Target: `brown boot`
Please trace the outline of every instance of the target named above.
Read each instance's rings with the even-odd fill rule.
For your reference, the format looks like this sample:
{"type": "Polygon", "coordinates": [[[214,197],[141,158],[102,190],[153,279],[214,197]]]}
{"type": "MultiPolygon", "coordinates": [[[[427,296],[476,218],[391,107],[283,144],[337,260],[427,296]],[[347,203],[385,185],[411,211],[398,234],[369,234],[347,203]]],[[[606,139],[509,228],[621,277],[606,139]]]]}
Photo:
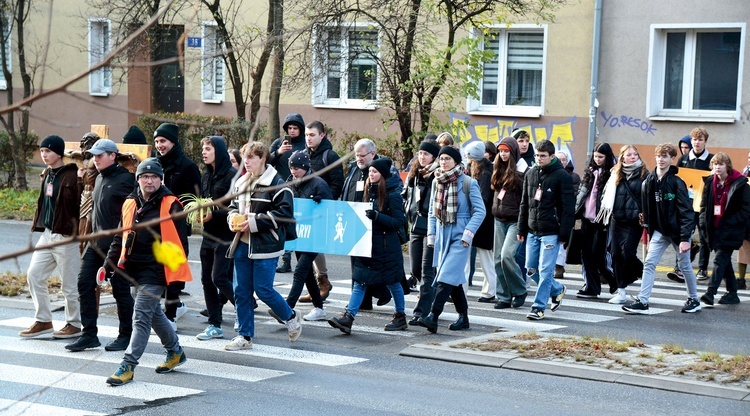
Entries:
{"type": "Polygon", "coordinates": [[[327,274],[317,274],[317,281],[320,292],[321,298],[324,302],[326,300],[330,293],[332,286],[329,281],[327,274]]]}
{"type": "Polygon", "coordinates": [[[385,331],[392,331],[403,330],[407,329],[407,325],[406,318],[404,313],[395,313],[393,320],[389,323],[385,325],[385,331]]]}

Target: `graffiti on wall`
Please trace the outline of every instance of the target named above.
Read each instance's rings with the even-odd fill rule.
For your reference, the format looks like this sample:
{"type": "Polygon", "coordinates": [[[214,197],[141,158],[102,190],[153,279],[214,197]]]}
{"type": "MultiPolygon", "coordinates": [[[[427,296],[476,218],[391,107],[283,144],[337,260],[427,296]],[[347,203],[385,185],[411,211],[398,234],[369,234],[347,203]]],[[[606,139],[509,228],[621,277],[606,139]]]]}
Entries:
{"type": "Polygon", "coordinates": [[[575,140],[574,127],[577,117],[573,117],[559,121],[554,121],[546,124],[526,123],[519,123],[517,119],[497,117],[493,122],[482,123],[470,120],[470,116],[451,113],[450,118],[451,125],[454,126],[454,131],[459,132],[455,140],[463,146],[473,140],[490,141],[497,144],[502,138],[510,136],[512,132],[518,129],[526,130],[531,138],[531,143],[535,143],[541,140],[550,140],[558,151],[564,151],[572,160],[573,154],[571,146],[575,140]]]}
{"type": "Polygon", "coordinates": [[[607,128],[627,128],[636,129],[644,133],[654,136],[657,130],[652,123],[642,119],[624,115],[616,116],[613,114],[607,114],[603,110],[598,112],[604,121],[602,127],[607,128]]]}

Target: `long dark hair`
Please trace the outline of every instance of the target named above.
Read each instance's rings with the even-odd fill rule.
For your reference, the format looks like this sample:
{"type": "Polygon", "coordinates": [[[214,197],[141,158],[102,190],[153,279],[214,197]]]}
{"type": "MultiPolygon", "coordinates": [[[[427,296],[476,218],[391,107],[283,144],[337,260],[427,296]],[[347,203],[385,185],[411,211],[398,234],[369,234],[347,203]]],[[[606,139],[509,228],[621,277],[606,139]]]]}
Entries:
{"type": "MultiPolygon", "coordinates": [[[[387,197],[386,186],[386,180],[381,176],[380,180],[375,184],[378,189],[377,193],[378,211],[383,211],[383,206],[387,197]]],[[[369,175],[365,182],[365,191],[363,197],[363,202],[371,202],[370,195],[370,189],[371,185],[369,175]]]]}
{"type": "Polygon", "coordinates": [[[516,186],[522,186],[517,179],[516,170],[516,161],[513,156],[512,151],[509,155],[508,163],[503,161],[498,151],[498,154],[495,159],[493,172],[491,180],[492,189],[498,191],[501,189],[505,189],[507,191],[512,191],[516,189],[516,186]]]}
{"type": "Polygon", "coordinates": [[[485,163],[486,159],[482,158],[484,159],[478,160],[472,160],[471,163],[471,177],[475,179],[478,179],[484,173],[487,168],[485,163]]]}
{"type": "Polygon", "coordinates": [[[596,152],[604,155],[605,157],[604,165],[601,167],[602,171],[599,176],[597,184],[597,191],[599,196],[603,195],[603,189],[610,176],[611,171],[615,164],[615,160],[613,152],[610,145],[607,143],[600,143],[595,146],[589,161],[587,168],[584,172],[584,176],[580,185],[584,186],[591,192],[591,188],[594,178],[594,172],[600,168],[594,160],[594,152],[596,152]]]}

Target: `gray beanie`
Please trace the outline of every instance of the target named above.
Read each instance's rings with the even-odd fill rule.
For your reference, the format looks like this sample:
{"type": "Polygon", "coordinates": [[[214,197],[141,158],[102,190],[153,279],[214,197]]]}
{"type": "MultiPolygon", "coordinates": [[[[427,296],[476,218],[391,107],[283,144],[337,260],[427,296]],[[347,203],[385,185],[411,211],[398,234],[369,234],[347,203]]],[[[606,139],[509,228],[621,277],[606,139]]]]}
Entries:
{"type": "Polygon", "coordinates": [[[464,148],[465,153],[468,158],[474,161],[479,161],[484,158],[485,150],[485,146],[484,142],[480,141],[475,141],[466,145],[464,148]]]}
{"type": "Polygon", "coordinates": [[[136,173],[136,180],[143,174],[154,174],[159,176],[163,181],[164,177],[164,173],[162,167],[157,158],[152,157],[144,160],[138,165],[136,173]]]}

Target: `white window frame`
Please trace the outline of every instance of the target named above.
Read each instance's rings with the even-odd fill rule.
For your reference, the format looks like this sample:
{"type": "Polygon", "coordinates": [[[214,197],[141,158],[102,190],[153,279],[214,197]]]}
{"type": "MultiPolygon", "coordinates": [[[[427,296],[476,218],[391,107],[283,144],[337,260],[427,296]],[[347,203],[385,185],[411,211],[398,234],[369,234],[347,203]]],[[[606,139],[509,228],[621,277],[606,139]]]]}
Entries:
{"type": "MultiPolygon", "coordinates": [[[[466,110],[470,115],[501,116],[540,118],[544,113],[546,91],[548,28],[546,24],[541,25],[531,24],[516,24],[508,26],[491,26],[487,28],[496,32],[500,38],[498,66],[498,105],[486,105],[482,104],[483,79],[479,80],[479,98],[467,97],[466,110]],[[524,33],[543,33],[542,70],[541,101],[539,106],[528,106],[508,105],[504,104],[507,85],[508,41],[508,33],[524,33]]],[[[480,48],[484,51],[484,42],[482,31],[476,28],[471,31],[472,36],[480,38],[480,48]]]]}
{"type": "Polygon", "coordinates": [[[223,56],[216,54],[224,51],[224,45],[217,45],[218,27],[216,22],[207,21],[202,23],[201,60],[201,101],[205,103],[221,103],[225,101],[226,81],[226,69],[223,56]]]}
{"type": "MultiPolygon", "coordinates": [[[[111,21],[106,18],[88,18],[88,60],[89,68],[93,67],[103,60],[105,56],[109,54],[111,50],[111,21]],[[101,38],[106,34],[106,39],[101,38]]],[[[112,85],[112,67],[106,66],[89,73],[89,94],[93,96],[107,96],[111,93],[112,85]]]]}
{"type": "MultiPolygon", "coordinates": [[[[12,51],[12,21],[9,16],[5,16],[6,22],[7,20],[8,33],[6,38],[6,42],[4,46],[6,50],[6,55],[8,70],[12,72],[12,64],[13,60],[12,51]]],[[[7,90],[7,82],[1,67],[1,61],[0,63],[0,90],[7,90]]]]}
{"type": "Polygon", "coordinates": [[[382,33],[374,23],[359,22],[338,25],[317,25],[314,30],[313,37],[314,50],[312,62],[312,73],[313,77],[312,90],[312,105],[317,108],[336,108],[370,110],[377,109],[380,96],[381,81],[380,76],[380,67],[377,68],[376,84],[375,88],[376,94],[376,100],[348,99],[348,73],[347,69],[349,48],[348,47],[348,32],[356,30],[378,31],[378,57],[382,50],[382,33]],[[341,54],[341,73],[343,74],[340,93],[341,98],[327,99],[328,82],[327,78],[327,54],[318,52],[327,50],[326,46],[328,38],[328,32],[337,28],[340,30],[342,43],[341,54]]]}
{"type": "Polygon", "coordinates": [[[725,122],[730,123],[740,119],[740,111],[743,71],[746,31],[746,23],[727,23],[663,24],[651,24],[650,29],[649,56],[648,69],[646,114],[650,120],[663,121],[725,122]],[[733,110],[706,110],[692,109],[694,89],[693,85],[695,77],[695,41],[694,33],[699,32],[725,32],[730,30],[736,30],[740,32],[740,43],[737,94],[737,108],[733,110]],[[663,109],[666,59],[666,40],[669,32],[687,32],[683,84],[682,109],[663,109]]]}

